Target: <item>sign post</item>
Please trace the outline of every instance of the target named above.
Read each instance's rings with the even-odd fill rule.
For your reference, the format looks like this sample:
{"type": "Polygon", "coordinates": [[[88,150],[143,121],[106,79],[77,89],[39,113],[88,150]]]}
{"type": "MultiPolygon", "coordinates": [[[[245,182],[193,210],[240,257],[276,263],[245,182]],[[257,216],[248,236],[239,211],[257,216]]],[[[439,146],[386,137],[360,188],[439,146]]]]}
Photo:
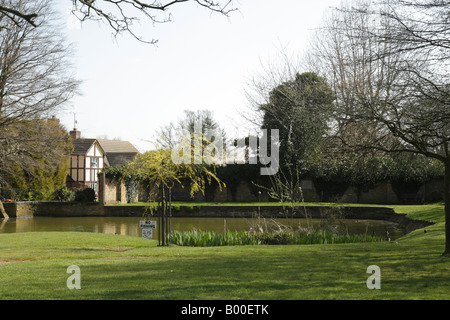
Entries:
{"type": "Polygon", "coordinates": [[[148,220],[140,220],[139,225],[139,226],[142,230],[142,238],[152,239],[153,237],[153,230],[156,229],[156,221],[148,220]]]}

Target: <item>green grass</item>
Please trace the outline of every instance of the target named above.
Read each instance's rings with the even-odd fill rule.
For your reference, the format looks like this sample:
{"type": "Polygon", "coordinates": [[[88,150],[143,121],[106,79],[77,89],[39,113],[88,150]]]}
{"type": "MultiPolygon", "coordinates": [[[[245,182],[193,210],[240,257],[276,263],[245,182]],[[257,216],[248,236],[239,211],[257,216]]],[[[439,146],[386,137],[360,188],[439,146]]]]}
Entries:
{"type": "Polygon", "coordinates": [[[444,214],[442,205],[426,205],[422,206],[395,206],[395,210],[413,218],[434,221],[434,225],[413,232],[393,242],[305,245],[262,245],[210,247],[158,247],[156,241],[128,236],[74,232],[47,232],[0,234],[0,299],[146,299],[186,299],[190,300],[203,299],[215,300],[224,299],[267,299],[271,300],[300,299],[450,299],[450,259],[441,255],[444,250],[444,214]],[[381,290],[368,290],[365,282],[369,276],[366,272],[368,265],[378,265],[381,271],[381,290]],[[70,265],[79,265],[81,272],[81,290],[69,290],[65,284],[69,275],[65,272],[70,265]]]}
{"type": "Polygon", "coordinates": [[[417,205],[391,205],[390,207],[394,208],[395,212],[401,214],[406,214],[410,219],[429,221],[435,223],[445,222],[444,209],[444,203],[435,203],[437,204],[417,205]]]}

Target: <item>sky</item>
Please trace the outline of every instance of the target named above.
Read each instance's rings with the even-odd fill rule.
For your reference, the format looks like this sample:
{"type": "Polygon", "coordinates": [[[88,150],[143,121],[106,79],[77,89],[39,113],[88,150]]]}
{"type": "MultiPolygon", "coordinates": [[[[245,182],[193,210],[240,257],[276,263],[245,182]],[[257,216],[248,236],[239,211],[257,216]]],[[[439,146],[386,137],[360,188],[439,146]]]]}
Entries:
{"type": "Polygon", "coordinates": [[[307,49],[309,40],[330,7],[339,5],[337,0],[279,0],[275,1],[261,0],[235,0],[234,4],[239,10],[231,13],[228,17],[213,13],[197,5],[181,3],[172,8],[172,22],[163,24],[143,25],[140,34],[147,39],[158,39],[157,45],[144,44],[125,34],[114,38],[108,26],[91,21],[80,23],[70,13],[71,1],[66,0],[67,5],[62,5],[61,10],[66,23],[65,30],[68,41],[74,45],[73,63],[76,77],[82,81],[79,93],[58,117],[68,130],[72,130],[76,119],[76,127],[84,138],[101,138],[127,140],[134,144],[142,153],[153,148],[157,132],[161,127],[182,119],[184,110],[211,110],[216,120],[229,136],[242,136],[249,133],[249,124],[241,115],[243,110],[248,110],[249,102],[245,94],[250,79],[261,73],[262,66],[280,55],[283,50],[299,56],[307,49]]]}

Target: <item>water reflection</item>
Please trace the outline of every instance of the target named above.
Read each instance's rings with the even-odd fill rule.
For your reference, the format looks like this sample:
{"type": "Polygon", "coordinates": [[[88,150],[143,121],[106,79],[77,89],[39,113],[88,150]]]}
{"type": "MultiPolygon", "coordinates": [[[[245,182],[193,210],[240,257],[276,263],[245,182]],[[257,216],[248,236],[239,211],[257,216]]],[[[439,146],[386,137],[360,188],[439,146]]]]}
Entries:
{"type": "MultiPolygon", "coordinates": [[[[139,227],[139,217],[66,217],[62,218],[50,217],[36,217],[32,218],[12,218],[0,220],[0,233],[11,233],[45,231],[66,231],[89,232],[124,235],[141,237],[142,231],[139,227]]],[[[224,230],[235,231],[248,230],[255,225],[256,221],[249,218],[171,218],[171,230],[188,231],[194,229],[208,231],[223,232],[224,230]]],[[[392,240],[404,235],[404,231],[395,224],[384,221],[345,219],[337,222],[341,229],[351,234],[362,233],[374,234],[382,236],[387,230],[392,240]]],[[[323,224],[323,220],[317,219],[309,219],[308,224],[305,219],[276,219],[277,222],[285,225],[289,225],[296,229],[300,227],[305,228],[309,224],[316,228],[323,224]]],[[[270,220],[259,221],[263,228],[270,220]]],[[[153,239],[158,239],[157,228],[153,234],[153,239]]]]}

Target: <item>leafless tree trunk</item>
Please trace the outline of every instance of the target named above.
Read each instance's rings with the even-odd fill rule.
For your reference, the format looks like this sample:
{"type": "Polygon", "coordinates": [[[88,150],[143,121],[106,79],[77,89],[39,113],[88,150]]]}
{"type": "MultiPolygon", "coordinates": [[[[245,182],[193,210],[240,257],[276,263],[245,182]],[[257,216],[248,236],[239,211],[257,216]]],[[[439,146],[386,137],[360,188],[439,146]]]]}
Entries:
{"type": "MultiPolygon", "coordinates": [[[[1,200],[0,201],[0,212],[2,215],[4,219],[9,219],[9,216],[8,216],[1,200]]],[[[1,184],[0,186],[0,196],[1,194],[1,184]]]]}

